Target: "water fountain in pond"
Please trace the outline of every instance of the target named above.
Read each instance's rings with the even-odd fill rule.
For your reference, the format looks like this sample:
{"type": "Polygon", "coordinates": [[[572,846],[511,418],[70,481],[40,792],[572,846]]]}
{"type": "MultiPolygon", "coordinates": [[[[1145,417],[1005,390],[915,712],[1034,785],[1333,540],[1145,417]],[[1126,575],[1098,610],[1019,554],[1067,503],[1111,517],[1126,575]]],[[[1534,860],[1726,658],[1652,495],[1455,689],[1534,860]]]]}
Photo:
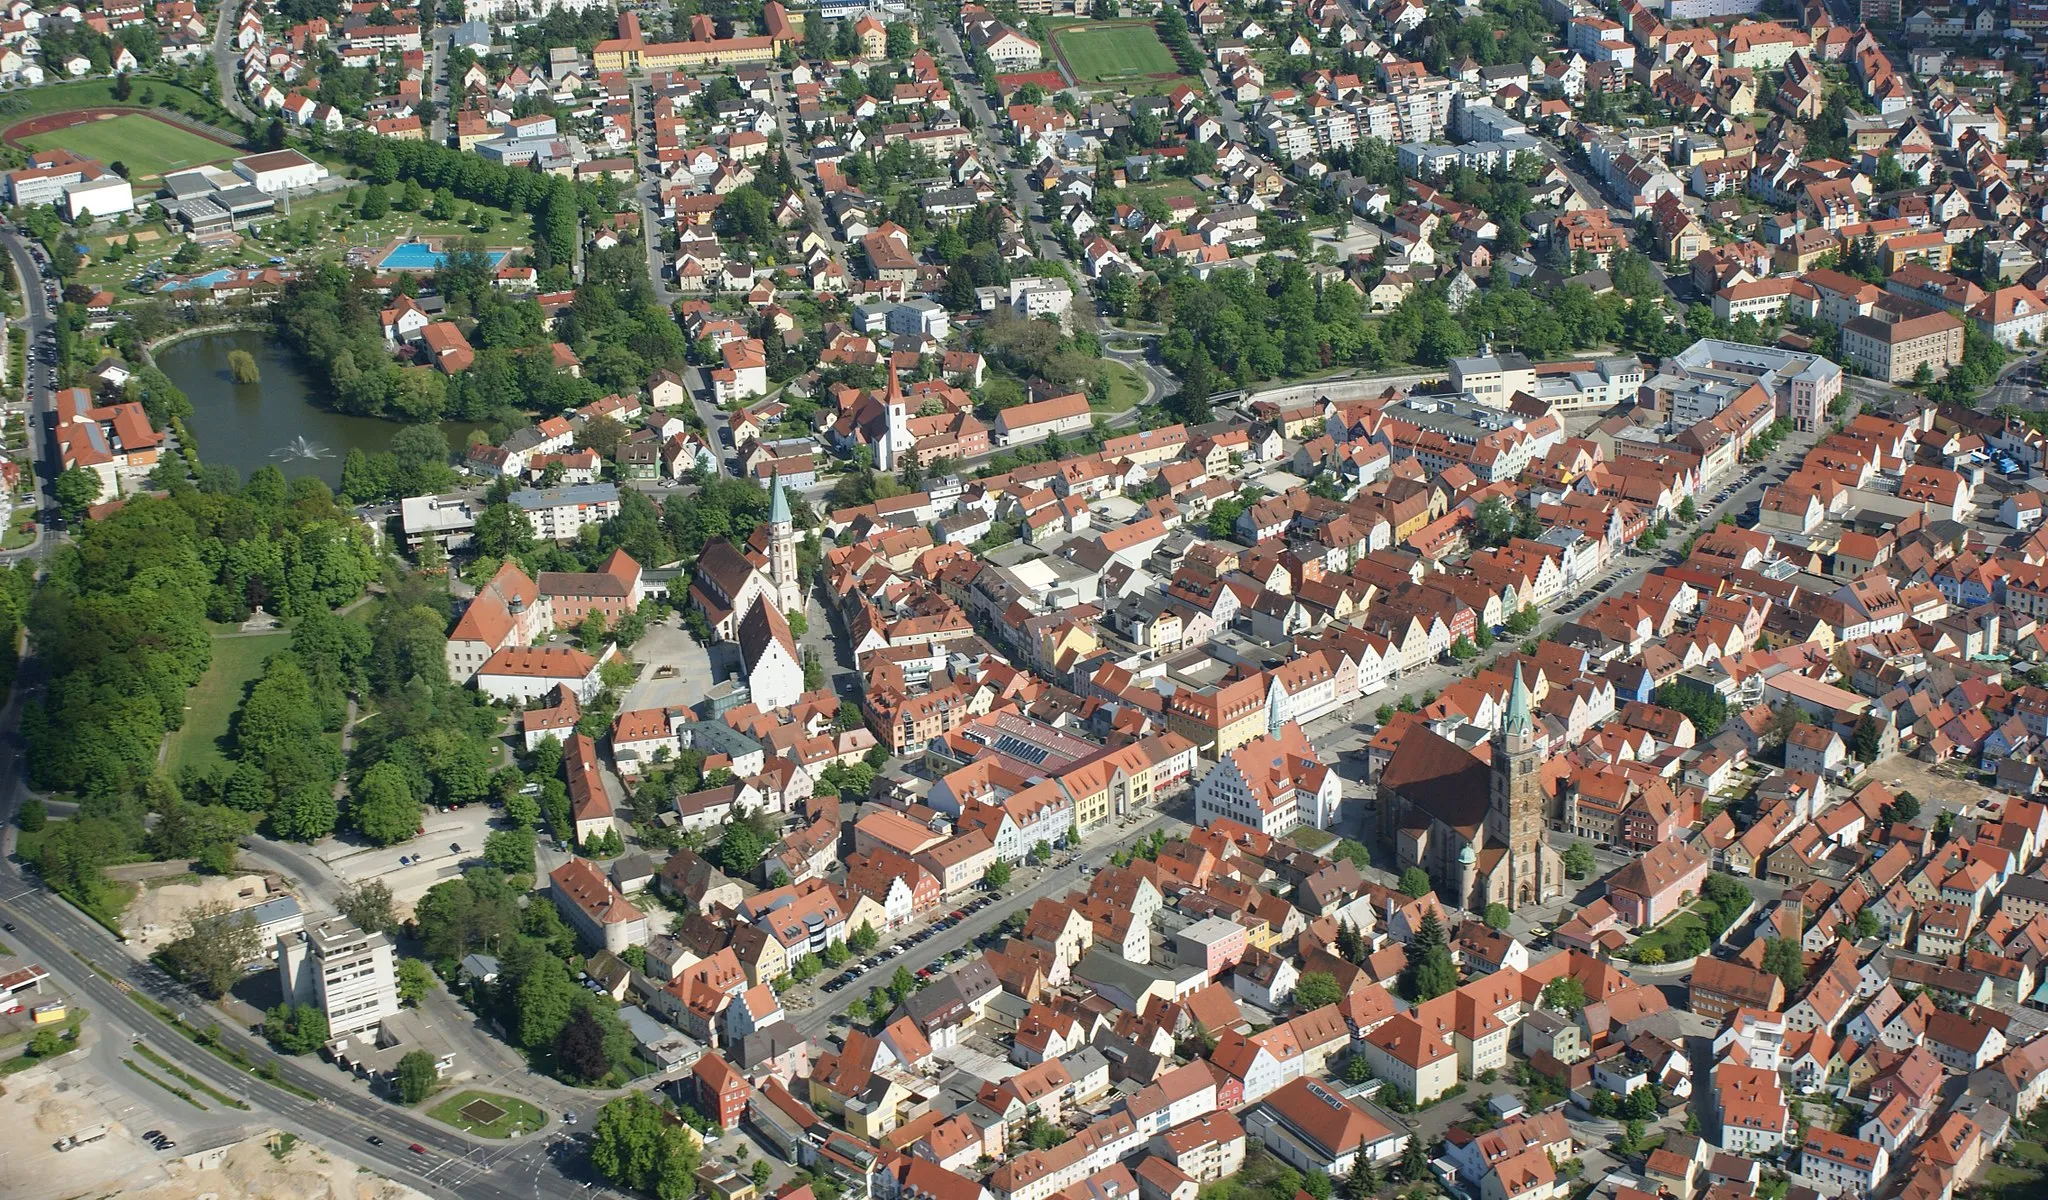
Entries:
{"type": "Polygon", "coordinates": [[[332,457],[331,453],[326,447],[313,442],[303,435],[299,435],[283,447],[273,452],[272,457],[284,459],[288,461],[309,460],[318,460],[332,457]]]}

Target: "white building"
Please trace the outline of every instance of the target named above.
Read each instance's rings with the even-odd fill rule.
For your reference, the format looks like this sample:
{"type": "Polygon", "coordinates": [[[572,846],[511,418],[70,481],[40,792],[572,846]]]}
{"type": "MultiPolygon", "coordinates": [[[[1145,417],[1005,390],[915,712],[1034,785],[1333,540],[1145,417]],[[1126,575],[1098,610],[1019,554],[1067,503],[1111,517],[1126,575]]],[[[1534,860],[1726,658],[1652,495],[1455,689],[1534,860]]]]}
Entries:
{"type": "Polygon", "coordinates": [[[65,188],[64,207],[66,217],[75,223],[88,222],[104,217],[115,217],[131,213],[135,207],[133,193],[129,181],[117,175],[110,173],[82,181],[65,188]]]}
{"type": "MultiPolygon", "coordinates": [[[[1335,773],[1314,758],[1314,752],[1298,725],[1288,722],[1266,736],[1257,737],[1232,751],[1195,786],[1196,824],[1204,826],[1225,817],[1272,836],[1280,836],[1306,823],[1318,828],[1331,828],[1341,813],[1341,781],[1335,773]]],[[[1276,690],[1269,700],[1276,705],[1285,699],[1276,690]]]]}
{"type": "Polygon", "coordinates": [[[330,176],[327,168],[295,151],[287,149],[237,159],[234,164],[235,173],[265,193],[277,195],[313,187],[330,176]]]}
{"type": "Polygon", "coordinates": [[[547,696],[559,685],[568,688],[582,704],[591,702],[601,689],[600,659],[572,647],[508,645],[490,655],[473,679],[477,690],[499,701],[527,704],[547,696]]]}
{"type": "Polygon", "coordinates": [[[399,1010],[392,939],[385,933],[366,934],[346,918],[336,917],[310,930],[285,935],[278,942],[280,984],[285,1001],[295,1004],[316,1004],[324,1010],[332,1039],[375,1027],[399,1010]]]}
{"type": "Polygon", "coordinates": [[[617,515],[619,508],[619,492],[615,485],[607,483],[579,485],[547,489],[527,489],[514,492],[509,498],[510,503],[526,515],[536,537],[559,542],[575,539],[586,525],[596,525],[617,515]]]}

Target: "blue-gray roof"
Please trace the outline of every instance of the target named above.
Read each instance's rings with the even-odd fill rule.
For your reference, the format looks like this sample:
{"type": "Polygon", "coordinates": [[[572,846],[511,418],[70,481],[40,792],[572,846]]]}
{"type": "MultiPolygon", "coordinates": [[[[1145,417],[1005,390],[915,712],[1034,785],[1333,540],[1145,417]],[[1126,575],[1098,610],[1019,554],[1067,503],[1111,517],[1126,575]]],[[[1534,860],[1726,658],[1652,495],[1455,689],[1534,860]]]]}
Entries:
{"type": "Polygon", "coordinates": [[[511,493],[508,499],[513,505],[528,511],[571,505],[614,503],[620,498],[617,485],[609,483],[592,483],[544,489],[524,489],[511,493]]]}

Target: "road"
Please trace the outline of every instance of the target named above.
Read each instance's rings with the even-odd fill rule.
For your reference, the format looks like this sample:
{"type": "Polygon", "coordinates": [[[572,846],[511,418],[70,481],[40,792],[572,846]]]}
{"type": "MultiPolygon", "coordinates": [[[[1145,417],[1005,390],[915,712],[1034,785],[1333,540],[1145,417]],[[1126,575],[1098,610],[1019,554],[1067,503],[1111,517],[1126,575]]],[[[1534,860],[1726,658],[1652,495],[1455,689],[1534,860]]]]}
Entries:
{"type": "Polygon", "coordinates": [[[430,36],[431,50],[426,94],[436,106],[429,133],[434,144],[446,146],[449,142],[452,100],[447,61],[454,30],[445,24],[434,28],[430,36]]]}
{"type": "Polygon", "coordinates": [[[12,228],[0,232],[0,243],[12,259],[23,286],[28,353],[24,384],[24,413],[29,425],[27,440],[38,516],[35,537],[29,545],[0,556],[0,561],[14,561],[24,557],[45,558],[55,547],[58,534],[49,526],[56,511],[54,492],[54,424],[54,365],[38,360],[37,353],[52,334],[54,322],[38,267],[24,239],[12,228]]]}
{"type": "MultiPolygon", "coordinates": [[[[1010,888],[994,904],[916,946],[906,946],[896,958],[876,964],[837,993],[816,992],[820,1003],[793,1013],[789,1019],[797,1030],[815,1041],[825,1034],[835,1019],[841,1018],[852,1002],[887,984],[900,965],[914,971],[958,949],[970,946],[975,938],[999,925],[1014,912],[1028,909],[1040,899],[1065,895],[1087,883],[1082,867],[1104,865],[1117,848],[1162,829],[1170,835],[1189,829],[1189,821],[1172,814],[1188,808],[1186,802],[1177,802],[1172,811],[1159,811],[1143,822],[1117,828],[1114,842],[1100,836],[1064,862],[1048,868],[1019,867],[1010,888]]],[[[946,902],[956,907],[982,893],[965,892],[946,902]]]]}
{"type": "Polygon", "coordinates": [[[253,123],[258,119],[242,100],[239,88],[240,76],[237,51],[233,39],[241,7],[235,0],[223,0],[218,9],[211,52],[216,74],[216,82],[220,103],[232,114],[243,121],[253,123]]]}
{"type": "Polygon", "coordinates": [[[179,1034],[135,1000],[141,993],[203,1025],[216,1021],[194,996],[154,967],[134,961],[104,929],[84,917],[13,859],[13,814],[25,793],[18,734],[22,700],[40,688],[39,666],[32,657],[25,662],[0,717],[0,851],[0,912],[14,927],[6,938],[26,956],[42,964],[65,990],[91,1008],[98,1037],[121,1045],[138,1036],[185,1071],[254,1106],[247,1120],[271,1123],[431,1195],[481,1200],[531,1193],[538,1200],[572,1200],[587,1195],[589,1176],[579,1157],[550,1158],[549,1138],[531,1137],[508,1145],[477,1140],[373,1097],[325,1065],[274,1056],[248,1033],[230,1025],[221,1026],[222,1043],[241,1049],[255,1062],[276,1061],[283,1079],[319,1098],[310,1101],[239,1070],[179,1034]],[[425,1148],[420,1155],[407,1149],[415,1143],[425,1148]]]}

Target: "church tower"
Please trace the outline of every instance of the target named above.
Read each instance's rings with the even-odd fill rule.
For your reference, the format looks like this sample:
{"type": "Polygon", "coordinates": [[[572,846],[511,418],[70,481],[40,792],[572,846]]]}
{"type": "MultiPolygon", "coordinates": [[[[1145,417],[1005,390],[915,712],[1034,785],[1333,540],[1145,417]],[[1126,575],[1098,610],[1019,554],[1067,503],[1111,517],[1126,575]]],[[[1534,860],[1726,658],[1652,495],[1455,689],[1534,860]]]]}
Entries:
{"type": "Polygon", "coordinates": [[[875,465],[879,470],[892,471],[898,469],[898,458],[910,450],[913,442],[908,425],[908,406],[900,385],[893,362],[885,364],[886,387],[882,403],[885,425],[875,447],[875,465]]]}
{"type": "Polygon", "coordinates": [[[1494,745],[1489,808],[1484,825],[1485,843],[1505,849],[1505,880],[1500,894],[1486,897],[1514,908],[1546,899],[1562,891],[1561,866],[1556,851],[1546,844],[1546,805],[1538,777],[1543,755],[1535,736],[1531,698],[1518,663],[1503,728],[1494,745]]]}
{"type": "Polygon", "coordinates": [[[776,591],[776,606],[781,613],[801,612],[805,606],[797,569],[793,519],[778,472],[772,477],[771,506],[768,520],[769,531],[768,575],[776,591]]]}

